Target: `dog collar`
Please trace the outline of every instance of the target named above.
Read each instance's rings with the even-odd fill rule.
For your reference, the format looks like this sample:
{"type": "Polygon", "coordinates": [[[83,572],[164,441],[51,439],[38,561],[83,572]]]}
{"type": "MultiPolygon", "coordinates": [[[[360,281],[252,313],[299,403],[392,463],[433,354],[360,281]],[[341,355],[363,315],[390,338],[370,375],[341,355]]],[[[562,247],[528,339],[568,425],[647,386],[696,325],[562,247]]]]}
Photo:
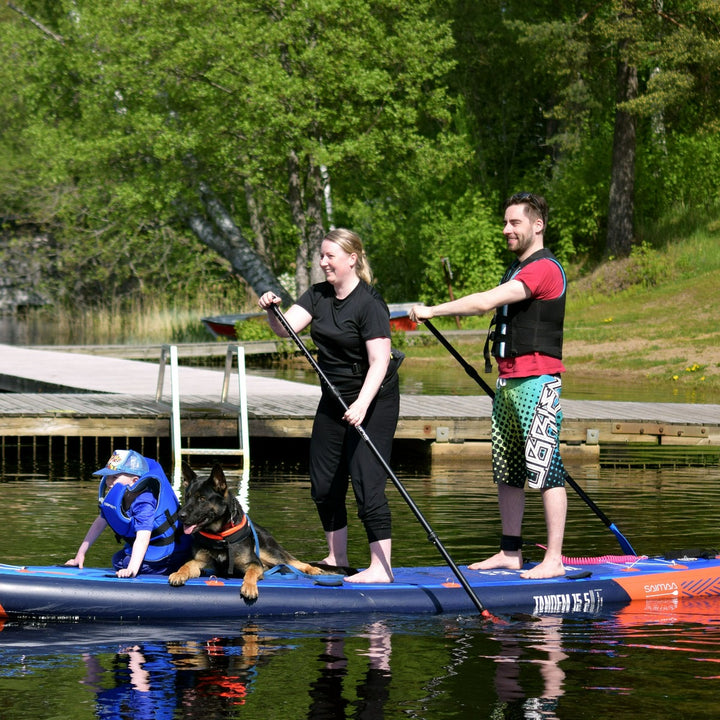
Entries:
{"type": "Polygon", "coordinates": [[[200,530],[199,534],[208,539],[218,541],[232,542],[237,541],[249,534],[249,528],[242,537],[232,537],[237,533],[247,528],[248,522],[248,516],[244,515],[242,520],[239,524],[227,526],[218,533],[211,533],[200,530]]]}
{"type": "Polygon", "coordinates": [[[198,531],[197,543],[202,547],[227,551],[227,575],[232,577],[234,569],[235,544],[244,540],[252,534],[255,541],[255,553],[258,559],[260,558],[260,550],[258,538],[253,524],[248,515],[244,515],[242,522],[236,525],[231,525],[217,534],[198,531]]]}

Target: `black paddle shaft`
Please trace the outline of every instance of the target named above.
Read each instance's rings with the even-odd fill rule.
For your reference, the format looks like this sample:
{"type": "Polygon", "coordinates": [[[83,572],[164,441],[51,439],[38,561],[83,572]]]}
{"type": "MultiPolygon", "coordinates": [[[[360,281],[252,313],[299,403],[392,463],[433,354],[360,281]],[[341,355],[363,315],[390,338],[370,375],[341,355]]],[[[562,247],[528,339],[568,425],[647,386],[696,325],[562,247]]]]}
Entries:
{"type": "MultiPolygon", "coordinates": [[[[566,471],[565,476],[568,483],[597,516],[615,535],[624,552],[632,555],[636,554],[630,543],[619,530],[576,482],[566,471]]],[[[465,370],[467,374],[479,384],[492,400],[495,396],[495,393],[479,374],[438,330],[434,326],[429,320],[424,320],[424,324],[436,338],[455,358],[465,370]]]]}
{"type": "Polygon", "coordinates": [[[475,368],[469,363],[465,359],[445,337],[434,326],[429,320],[423,320],[425,325],[436,338],[450,353],[460,364],[469,376],[479,384],[492,400],[496,394],[492,389],[479,374],[475,368]]]}
{"type": "MultiPolygon", "coordinates": [[[[491,613],[486,609],[455,563],[438,537],[401,482],[397,477],[370,438],[361,424],[355,427],[363,440],[376,457],[389,477],[426,532],[430,542],[434,544],[465,590],[478,611],[485,617],[492,617],[491,613]]],[[[348,407],[338,390],[334,387],[300,338],[291,326],[277,305],[273,305],[272,308],[278,320],[285,330],[308,360],[322,382],[338,401],[343,409],[347,412],[348,407]]]]}

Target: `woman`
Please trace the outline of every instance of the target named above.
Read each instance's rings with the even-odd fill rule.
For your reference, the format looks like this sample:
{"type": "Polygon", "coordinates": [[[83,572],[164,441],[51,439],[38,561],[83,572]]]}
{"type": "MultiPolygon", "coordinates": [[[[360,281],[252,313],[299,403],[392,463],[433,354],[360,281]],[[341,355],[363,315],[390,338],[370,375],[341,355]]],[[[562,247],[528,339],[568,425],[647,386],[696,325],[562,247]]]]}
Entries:
{"type": "MultiPolygon", "coordinates": [[[[318,363],[329,381],[340,393],[348,407],[346,412],[333,394],[324,387],[313,424],[310,451],[310,474],[312,493],[328,542],[328,556],[321,562],[335,566],[347,566],[347,512],[345,502],[349,475],[370,548],[370,565],[364,570],[345,579],[352,583],[393,582],[391,559],[391,516],[385,492],[386,474],[380,462],[354,428],[362,425],[375,447],[385,460],[389,460],[399,412],[398,361],[391,362],[391,338],[388,309],[383,299],[371,285],[371,271],[359,236],[349,230],[337,229],[327,235],[321,245],[320,266],[327,280],[310,287],[285,314],[286,321],[298,333],[311,324],[311,336],[318,350],[318,363]]],[[[287,334],[271,309],[281,300],[271,292],[266,292],[259,299],[259,306],[268,311],[268,322],[277,335],[286,338],[287,334]]]]}

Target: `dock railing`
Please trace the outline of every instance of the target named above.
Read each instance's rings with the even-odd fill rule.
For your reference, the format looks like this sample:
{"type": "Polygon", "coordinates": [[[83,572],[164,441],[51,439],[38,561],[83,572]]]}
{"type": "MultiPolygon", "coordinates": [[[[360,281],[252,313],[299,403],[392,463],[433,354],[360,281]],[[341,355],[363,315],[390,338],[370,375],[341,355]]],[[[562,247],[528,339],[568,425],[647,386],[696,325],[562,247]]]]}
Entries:
{"type": "Polygon", "coordinates": [[[181,424],[181,397],[179,377],[178,350],[177,345],[162,345],[161,350],[156,397],[157,402],[161,401],[163,392],[166,366],[169,359],[170,367],[171,414],[170,434],[173,458],[173,484],[177,493],[180,488],[183,456],[195,455],[206,456],[238,456],[242,458],[242,478],[244,487],[249,479],[250,457],[244,348],[237,344],[230,344],[227,349],[223,380],[220,396],[220,403],[226,403],[229,395],[231,374],[233,374],[233,356],[237,356],[238,400],[237,412],[238,420],[238,446],[226,448],[219,447],[203,448],[183,446],[181,424]]]}

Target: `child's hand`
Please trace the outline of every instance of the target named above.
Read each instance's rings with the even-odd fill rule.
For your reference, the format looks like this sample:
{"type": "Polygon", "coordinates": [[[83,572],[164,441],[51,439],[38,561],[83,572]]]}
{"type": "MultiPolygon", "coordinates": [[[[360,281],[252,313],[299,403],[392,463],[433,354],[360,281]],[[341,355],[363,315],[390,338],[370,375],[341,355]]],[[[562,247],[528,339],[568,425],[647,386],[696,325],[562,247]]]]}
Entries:
{"type": "Polygon", "coordinates": [[[135,577],[137,573],[129,568],[122,568],[116,572],[116,576],[120,578],[135,577]]]}

